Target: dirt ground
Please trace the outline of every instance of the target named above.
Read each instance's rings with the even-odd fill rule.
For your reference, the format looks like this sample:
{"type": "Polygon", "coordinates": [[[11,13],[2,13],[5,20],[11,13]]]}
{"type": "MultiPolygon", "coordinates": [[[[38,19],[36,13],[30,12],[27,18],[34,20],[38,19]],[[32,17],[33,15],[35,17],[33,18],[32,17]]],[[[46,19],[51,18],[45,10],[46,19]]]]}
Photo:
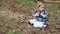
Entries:
{"type": "Polygon", "coordinates": [[[12,31],[12,30],[15,30],[19,32],[19,34],[60,34],[60,15],[57,14],[55,14],[56,12],[55,9],[54,10],[50,10],[50,12],[48,12],[50,15],[49,15],[49,18],[48,21],[46,23],[48,24],[48,26],[44,32],[43,30],[37,28],[35,28],[32,25],[26,23],[26,20],[32,19],[32,16],[31,15],[32,15],[33,11],[36,7],[33,5],[32,6],[29,6],[28,7],[20,4],[18,2],[15,1],[12,1],[10,0],[8,1],[8,0],[6,0],[4,1],[4,4],[2,4],[2,6],[0,6],[0,34],[4,34],[4,32],[6,32],[6,31],[12,31]],[[34,6],[34,7],[33,7],[34,6]]]}

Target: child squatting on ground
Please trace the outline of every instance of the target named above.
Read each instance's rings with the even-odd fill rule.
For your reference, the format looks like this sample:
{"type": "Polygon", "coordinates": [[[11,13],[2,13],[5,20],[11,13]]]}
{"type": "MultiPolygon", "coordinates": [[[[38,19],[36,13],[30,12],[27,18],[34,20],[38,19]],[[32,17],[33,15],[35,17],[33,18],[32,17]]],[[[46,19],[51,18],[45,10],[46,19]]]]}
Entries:
{"type": "Polygon", "coordinates": [[[34,19],[29,20],[28,23],[33,24],[33,27],[41,28],[45,28],[47,25],[44,24],[46,19],[48,18],[48,14],[45,9],[46,9],[45,6],[46,5],[42,2],[39,2],[38,5],[39,9],[36,9],[33,14],[34,19]]]}

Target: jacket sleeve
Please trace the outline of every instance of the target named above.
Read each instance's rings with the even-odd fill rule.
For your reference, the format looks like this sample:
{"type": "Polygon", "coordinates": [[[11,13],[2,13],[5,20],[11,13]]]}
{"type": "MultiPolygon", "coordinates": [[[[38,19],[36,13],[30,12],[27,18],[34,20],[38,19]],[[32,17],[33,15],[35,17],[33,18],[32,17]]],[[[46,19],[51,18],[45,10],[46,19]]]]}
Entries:
{"type": "Polygon", "coordinates": [[[48,13],[49,12],[45,11],[46,18],[43,19],[48,19],[48,13]]]}
{"type": "Polygon", "coordinates": [[[44,15],[41,15],[43,19],[49,18],[48,17],[48,12],[46,11],[43,12],[45,13],[41,13],[44,15]]]}
{"type": "Polygon", "coordinates": [[[34,12],[32,16],[34,17],[34,19],[38,20],[39,19],[36,14],[37,12],[37,10],[34,10],[34,12]]]}
{"type": "Polygon", "coordinates": [[[35,17],[36,17],[36,14],[37,10],[34,10],[34,12],[32,16],[35,17]]]}
{"type": "Polygon", "coordinates": [[[37,21],[41,20],[39,16],[38,16],[35,14],[39,11],[37,10],[35,10],[33,14],[34,19],[39,20],[37,21]]]}
{"type": "Polygon", "coordinates": [[[48,18],[48,12],[46,10],[45,14],[46,12],[46,18],[48,18]]]}

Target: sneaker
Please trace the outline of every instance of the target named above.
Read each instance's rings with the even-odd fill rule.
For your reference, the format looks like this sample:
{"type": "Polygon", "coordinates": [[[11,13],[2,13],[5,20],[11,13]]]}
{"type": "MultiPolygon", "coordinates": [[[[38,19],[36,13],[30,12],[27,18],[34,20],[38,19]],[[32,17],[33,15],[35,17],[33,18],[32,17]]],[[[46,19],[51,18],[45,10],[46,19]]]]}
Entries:
{"type": "Polygon", "coordinates": [[[26,22],[31,25],[34,25],[32,24],[31,24],[29,20],[26,21],[26,22]]]}

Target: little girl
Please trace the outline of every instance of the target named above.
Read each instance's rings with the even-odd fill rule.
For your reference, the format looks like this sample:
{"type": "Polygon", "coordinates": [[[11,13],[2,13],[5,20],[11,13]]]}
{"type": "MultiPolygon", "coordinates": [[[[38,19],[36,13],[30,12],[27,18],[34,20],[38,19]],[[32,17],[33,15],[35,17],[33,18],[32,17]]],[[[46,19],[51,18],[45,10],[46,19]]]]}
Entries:
{"type": "Polygon", "coordinates": [[[44,28],[48,25],[43,24],[45,23],[45,19],[49,18],[48,17],[48,14],[45,9],[46,9],[45,6],[44,2],[38,2],[38,6],[39,8],[34,11],[33,16],[35,18],[28,21],[30,24],[33,24],[33,27],[44,28]]]}

